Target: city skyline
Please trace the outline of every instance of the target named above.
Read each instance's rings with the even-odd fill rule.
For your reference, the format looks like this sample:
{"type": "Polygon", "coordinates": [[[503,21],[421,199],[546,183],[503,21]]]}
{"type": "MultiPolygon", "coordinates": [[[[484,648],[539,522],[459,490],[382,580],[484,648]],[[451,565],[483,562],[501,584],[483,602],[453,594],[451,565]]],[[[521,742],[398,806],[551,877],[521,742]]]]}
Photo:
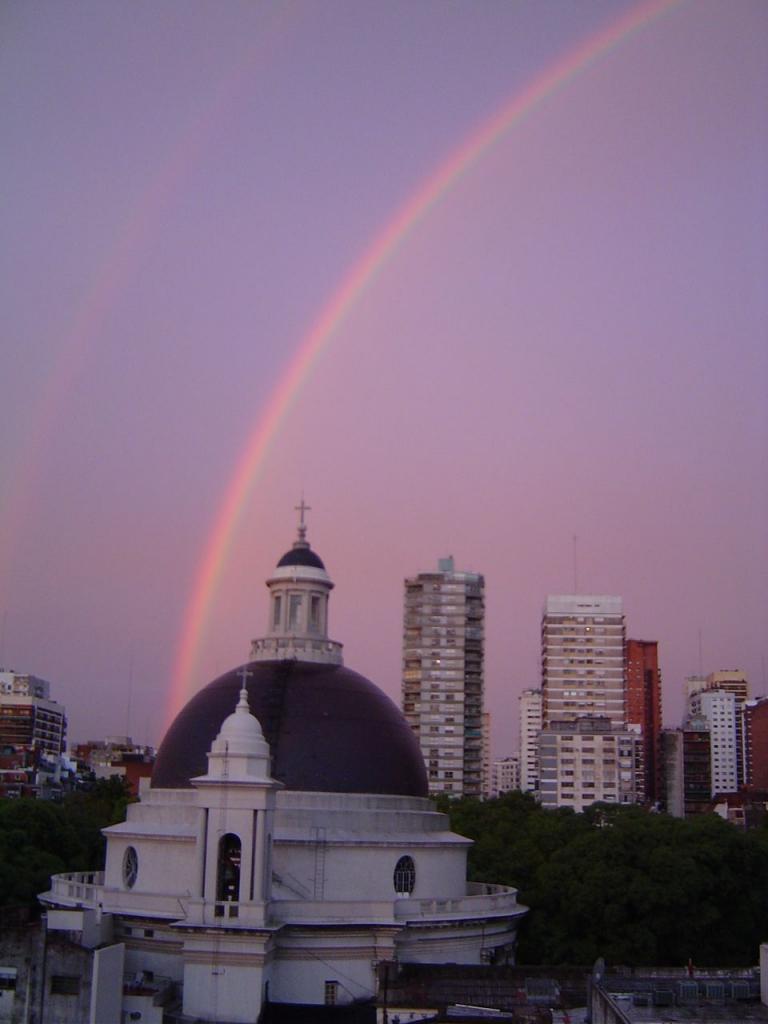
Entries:
{"type": "Polygon", "coordinates": [[[448,554],[486,579],[485,691],[496,757],[516,749],[518,694],[539,684],[539,620],[547,594],[621,594],[629,637],[659,642],[665,723],[681,721],[685,676],[742,668],[756,696],[766,691],[764,624],[768,620],[766,255],[768,144],[762,98],[768,91],[768,10],[762,3],[634,3],[594,0],[580,4],[443,5],[420,4],[288,6],[101,5],[44,3],[5,10],[0,119],[7,142],[4,270],[4,428],[0,437],[0,664],[50,680],[53,698],[66,706],[73,741],[129,731],[141,742],[160,740],[173,703],[245,659],[267,616],[264,580],[295,533],[294,509],[303,491],[310,506],[309,538],[336,584],[330,629],[350,662],[399,701],[403,580],[448,554]],[[230,524],[211,574],[184,679],[178,668],[216,526],[230,524]],[[266,428],[258,473],[241,468],[258,424],[266,428]],[[244,487],[230,521],[223,506],[241,469],[244,487]],[[302,364],[312,332],[324,343],[302,364]]]}

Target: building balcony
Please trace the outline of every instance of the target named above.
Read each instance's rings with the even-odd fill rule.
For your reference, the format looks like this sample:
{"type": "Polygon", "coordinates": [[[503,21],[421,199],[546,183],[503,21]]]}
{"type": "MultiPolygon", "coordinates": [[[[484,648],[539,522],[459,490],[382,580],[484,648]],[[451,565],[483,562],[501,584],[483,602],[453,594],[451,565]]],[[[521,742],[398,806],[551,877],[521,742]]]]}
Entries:
{"type": "Polygon", "coordinates": [[[279,637],[271,636],[257,639],[252,642],[250,656],[253,661],[278,660],[296,657],[303,661],[316,662],[327,664],[342,664],[342,644],[328,639],[288,635],[279,637]]]}
{"type": "Polygon", "coordinates": [[[469,918],[477,916],[522,916],[528,909],[517,903],[517,890],[507,886],[485,883],[467,882],[467,896],[450,899],[420,900],[412,897],[398,899],[395,903],[395,915],[398,920],[407,920],[411,922],[469,918]]]}
{"type": "Polygon", "coordinates": [[[88,905],[95,907],[100,899],[98,895],[103,885],[104,871],[92,871],[90,872],[78,872],[55,875],[51,877],[51,889],[40,897],[47,902],[60,903],[67,906],[88,905]]]}
{"type": "Polygon", "coordinates": [[[270,921],[286,924],[361,922],[387,924],[423,923],[469,919],[480,916],[522,916],[528,909],[517,903],[517,890],[506,886],[468,882],[466,896],[447,899],[421,899],[405,896],[389,901],[328,901],[284,900],[272,901],[269,908],[270,921]]]}
{"type": "Polygon", "coordinates": [[[264,928],[282,925],[363,923],[402,926],[408,923],[451,921],[493,916],[503,917],[522,916],[528,909],[517,903],[517,890],[503,885],[469,882],[465,896],[443,899],[425,899],[403,896],[387,900],[346,900],[340,901],[293,899],[289,900],[273,899],[268,904],[236,901],[216,902],[185,896],[174,896],[106,888],[103,884],[103,872],[77,872],[52,876],[51,889],[40,898],[49,907],[98,910],[106,914],[124,914],[159,919],[190,927],[264,928]]]}
{"type": "Polygon", "coordinates": [[[186,907],[190,897],[150,893],[106,887],[103,872],[76,872],[52,876],[50,890],[39,897],[44,904],[55,907],[100,909],[104,913],[122,914],[122,913],[168,920],[176,920],[186,915],[186,907]]]}

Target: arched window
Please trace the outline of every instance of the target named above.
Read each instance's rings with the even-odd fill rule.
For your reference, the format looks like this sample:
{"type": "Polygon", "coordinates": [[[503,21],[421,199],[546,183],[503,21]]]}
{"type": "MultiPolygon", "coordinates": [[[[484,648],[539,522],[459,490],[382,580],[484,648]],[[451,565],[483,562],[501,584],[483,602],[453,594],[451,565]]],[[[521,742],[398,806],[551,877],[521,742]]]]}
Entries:
{"type": "Polygon", "coordinates": [[[221,901],[238,901],[239,897],[240,868],[241,860],[241,840],[236,834],[228,833],[220,838],[217,871],[217,887],[216,900],[221,901]]]}
{"type": "Polygon", "coordinates": [[[415,867],[413,859],[409,856],[403,856],[397,862],[394,873],[394,886],[396,893],[409,895],[413,892],[415,885],[415,867]]]}

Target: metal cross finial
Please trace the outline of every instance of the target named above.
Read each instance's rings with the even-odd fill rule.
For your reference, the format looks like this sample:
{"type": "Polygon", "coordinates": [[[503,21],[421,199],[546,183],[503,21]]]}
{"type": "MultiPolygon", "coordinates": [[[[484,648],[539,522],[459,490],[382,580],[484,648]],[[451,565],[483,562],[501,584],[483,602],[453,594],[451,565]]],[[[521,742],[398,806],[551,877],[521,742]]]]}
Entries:
{"type": "Polygon", "coordinates": [[[300,512],[300,519],[298,528],[299,540],[303,542],[306,541],[306,535],[307,529],[305,521],[305,512],[310,511],[312,508],[305,503],[303,492],[299,506],[295,506],[295,510],[300,512]]]}
{"type": "Polygon", "coordinates": [[[244,695],[245,699],[247,705],[247,678],[253,675],[252,671],[248,670],[247,665],[244,664],[238,674],[242,681],[240,695],[241,701],[244,695]]]}

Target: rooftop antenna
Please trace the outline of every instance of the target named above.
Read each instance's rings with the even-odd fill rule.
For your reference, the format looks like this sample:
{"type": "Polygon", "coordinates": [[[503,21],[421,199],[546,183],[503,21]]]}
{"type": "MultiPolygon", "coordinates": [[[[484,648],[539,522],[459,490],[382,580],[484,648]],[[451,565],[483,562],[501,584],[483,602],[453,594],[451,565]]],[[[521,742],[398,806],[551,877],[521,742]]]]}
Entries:
{"type": "Polygon", "coordinates": [[[572,538],[573,546],[573,568],[574,590],[574,594],[579,594],[578,577],[578,570],[577,547],[578,538],[575,533],[572,538]]]}
{"type": "Polygon", "coordinates": [[[2,622],[0,626],[0,669],[5,669],[5,644],[7,615],[7,609],[3,609],[2,622]]]}
{"type": "Polygon", "coordinates": [[[703,654],[702,631],[700,626],[698,632],[698,648],[699,670],[699,677],[703,679],[703,654]]]}
{"type": "Polygon", "coordinates": [[[134,665],[134,658],[135,642],[132,638],[129,648],[129,660],[127,698],[126,715],[126,736],[131,737],[131,712],[134,665]]]}

